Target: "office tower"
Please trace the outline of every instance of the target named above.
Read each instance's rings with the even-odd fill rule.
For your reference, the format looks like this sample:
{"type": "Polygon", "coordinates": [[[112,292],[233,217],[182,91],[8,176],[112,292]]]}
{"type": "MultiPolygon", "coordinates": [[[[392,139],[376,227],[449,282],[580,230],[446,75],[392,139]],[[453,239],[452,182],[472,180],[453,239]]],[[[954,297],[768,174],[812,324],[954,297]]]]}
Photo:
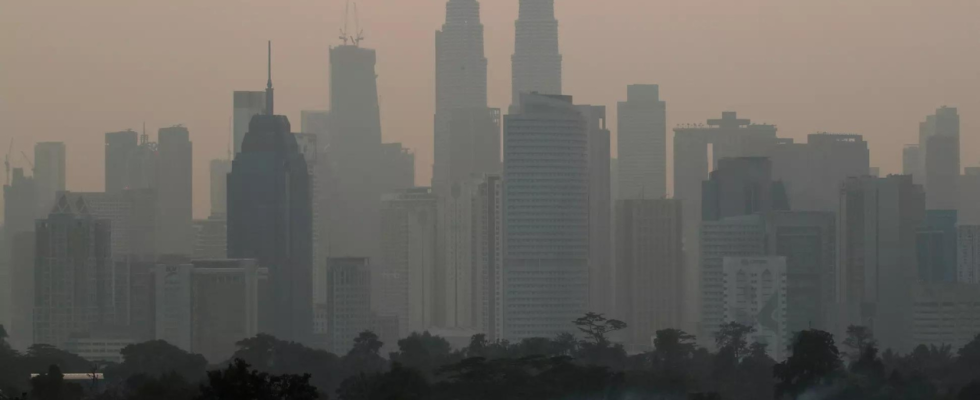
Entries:
{"type": "Polygon", "coordinates": [[[554,15],[554,0],[520,0],[519,9],[519,16],[516,22],[515,51],[512,57],[512,115],[521,105],[521,94],[536,92],[543,94],[558,95],[562,94],[562,56],[559,51],[558,23],[554,15]]]}
{"type": "Polygon", "coordinates": [[[916,230],[922,224],[925,214],[925,196],[921,187],[912,183],[912,177],[891,175],[885,178],[850,178],[842,185],[840,209],[838,213],[838,247],[837,300],[843,309],[840,326],[861,325],[872,328],[883,348],[891,348],[901,352],[910,350],[908,310],[911,306],[909,293],[917,277],[916,230]]]}
{"type": "Polygon", "coordinates": [[[718,168],[710,174],[710,179],[703,182],[702,197],[702,219],[706,221],[744,215],[769,212],[775,210],[785,210],[789,208],[780,184],[772,180],[772,164],[769,158],[762,157],[721,158],[718,163],[718,168]]]}
{"type": "Polygon", "coordinates": [[[915,183],[920,184],[919,179],[921,174],[917,173],[920,163],[921,152],[918,144],[910,144],[903,147],[902,170],[902,175],[912,175],[915,183]]]}
{"type": "Polygon", "coordinates": [[[328,251],[331,257],[369,257],[376,260],[378,249],[381,188],[378,184],[379,159],[382,138],[375,67],[376,55],[374,50],[351,45],[330,48],[331,79],[331,105],[330,132],[328,157],[335,197],[331,199],[329,231],[330,247],[328,251]]]}
{"type": "Polygon", "coordinates": [[[911,296],[912,306],[908,313],[911,314],[910,340],[912,344],[940,348],[948,346],[954,354],[974,340],[980,329],[980,292],[974,284],[941,283],[927,283],[921,282],[914,285],[911,296]]]}
{"type": "Polygon", "coordinates": [[[313,300],[314,304],[323,304],[326,300],[326,290],[325,283],[327,246],[323,245],[327,231],[327,216],[329,204],[328,197],[329,186],[328,176],[324,176],[321,164],[320,156],[326,156],[319,144],[319,136],[312,133],[293,133],[299,150],[306,162],[310,185],[312,218],[312,233],[313,253],[312,272],[313,300]]]}
{"type": "Polygon", "coordinates": [[[774,360],[782,360],[786,358],[793,332],[788,325],[787,316],[788,294],[786,257],[774,256],[763,257],[725,257],[723,261],[724,279],[724,309],[725,321],[739,323],[756,329],[745,340],[755,343],[767,344],[767,352],[774,360]]]}
{"type": "MultiPolygon", "coordinates": [[[[673,159],[674,163],[674,198],[684,201],[684,245],[687,256],[685,260],[696,277],[700,274],[694,271],[699,264],[698,258],[700,252],[698,248],[702,206],[702,183],[715,168],[721,158],[756,156],[767,156],[771,149],[776,143],[776,127],[768,124],[755,124],[747,119],[738,119],[736,112],[722,112],[722,118],[708,120],[706,125],[684,125],[674,129],[673,159]]],[[[698,279],[693,279],[688,282],[688,293],[698,293],[698,279]]],[[[698,309],[695,299],[689,299],[690,308],[684,313],[696,314],[698,309]]]]}
{"type": "Polygon", "coordinates": [[[926,210],[924,219],[916,234],[916,246],[918,270],[918,277],[920,281],[932,283],[954,283],[957,279],[957,210],[926,210]]]}
{"type": "Polygon", "coordinates": [[[330,350],[335,354],[346,354],[351,348],[355,339],[360,333],[370,329],[372,320],[371,307],[371,273],[369,260],[362,258],[328,258],[327,263],[327,297],[326,301],[327,313],[328,341],[330,350]]]}
{"type": "Polygon", "coordinates": [[[192,254],[192,259],[222,259],[227,258],[227,221],[222,217],[211,216],[207,219],[193,221],[194,243],[192,254]]]}
{"type": "Polygon", "coordinates": [[[610,160],[611,156],[610,131],[606,127],[606,108],[602,106],[581,105],[578,109],[586,120],[589,149],[589,218],[590,240],[589,311],[600,313],[608,313],[612,311],[613,280],[611,239],[612,207],[610,160]]]}
{"type": "Polygon", "coordinates": [[[22,168],[13,168],[10,182],[4,186],[4,226],[5,240],[9,241],[14,235],[20,232],[34,232],[34,212],[37,201],[37,196],[36,182],[32,177],[26,176],[22,168]]]}
{"type": "Polygon", "coordinates": [[[301,110],[301,124],[300,128],[303,133],[315,134],[321,139],[320,144],[325,147],[329,142],[329,136],[330,112],[325,110],[301,110]]]}
{"type": "Polygon", "coordinates": [[[374,277],[375,286],[372,302],[381,316],[397,316],[399,320],[400,338],[414,332],[422,332],[436,325],[437,310],[444,309],[441,301],[443,297],[436,289],[442,280],[436,269],[438,256],[436,245],[436,197],[430,188],[413,188],[401,192],[385,195],[382,200],[381,221],[381,247],[382,251],[381,263],[374,277]]]}
{"type": "Polygon", "coordinates": [[[659,329],[682,329],[683,318],[684,260],[681,241],[682,227],[682,204],[680,200],[666,199],[628,199],[616,201],[616,264],[615,317],[630,324],[624,334],[625,345],[630,352],[652,350],[652,337],[659,329]]]}
{"type": "Polygon", "coordinates": [[[232,160],[224,160],[216,159],[210,161],[210,215],[216,217],[225,218],[227,207],[227,175],[231,172],[232,160]]]}
{"type": "Polygon", "coordinates": [[[932,209],[956,209],[958,198],[957,184],[960,173],[960,119],[956,108],[949,108],[944,106],[936,110],[936,114],[928,116],[925,122],[920,124],[920,147],[924,151],[923,169],[925,177],[924,183],[927,196],[927,208],[932,209]]]}
{"type": "Polygon", "coordinates": [[[233,94],[233,126],[234,154],[240,153],[245,134],[248,132],[251,119],[256,115],[262,114],[266,108],[266,101],[265,92],[261,91],[235,91],[233,94]]]}
{"type": "Polygon", "coordinates": [[[838,204],[837,194],[841,183],[847,178],[865,176],[871,173],[868,144],[861,135],[816,133],[808,135],[808,143],[795,143],[787,139],[780,140],[771,150],[773,180],[782,180],[786,185],[790,202],[793,210],[822,211],[836,211],[838,204]]]}
{"type": "Polygon", "coordinates": [[[619,199],[638,199],[643,198],[656,199],[665,197],[667,193],[666,176],[666,103],[659,98],[659,85],[628,85],[627,90],[627,101],[618,103],[618,125],[619,199]]]}
{"type": "Polygon", "coordinates": [[[63,192],[71,202],[77,202],[79,198],[83,199],[88,208],[88,212],[96,219],[105,219],[111,222],[112,257],[116,261],[138,258],[153,259],[159,254],[157,247],[158,217],[157,197],[154,191],[150,189],[139,190],[124,190],[112,193],[96,192],[63,192]]]}
{"type": "Polygon", "coordinates": [[[714,337],[721,325],[727,322],[724,308],[725,296],[725,275],[723,262],[726,257],[753,257],[766,255],[765,219],[762,215],[756,214],[702,222],[700,232],[700,294],[699,298],[700,312],[700,322],[698,338],[703,345],[710,348],[714,345],[714,337]]]}
{"type": "Polygon", "coordinates": [[[391,193],[408,189],[415,186],[415,154],[400,143],[386,143],[381,145],[380,185],[384,193],[391,193]]]}
{"type": "MultiPolygon", "coordinates": [[[[521,96],[520,107],[505,117],[503,197],[504,223],[504,269],[503,273],[504,339],[515,340],[531,337],[550,337],[575,329],[570,323],[588,310],[589,276],[589,202],[590,190],[588,127],[586,121],[568,96],[527,93],[521,96]]],[[[551,5],[547,2],[522,2],[522,9],[535,5],[551,5]]]]}
{"type": "Polygon", "coordinates": [[[37,217],[43,217],[47,215],[54,203],[57,193],[66,189],[66,150],[64,142],[40,142],[35,145],[34,152],[34,170],[33,175],[37,192],[37,217]]]}
{"type": "Polygon", "coordinates": [[[130,130],[125,131],[105,133],[105,192],[110,193],[120,191],[127,187],[128,180],[127,177],[130,160],[138,147],[138,143],[137,132],[130,130]]]}
{"type": "Polygon", "coordinates": [[[868,175],[872,177],[880,177],[881,173],[881,171],[880,167],[869,167],[869,170],[868,175]]]}
{"type": "Polygon", "coordinates": [[[957,281],[961,283],[970,284],[975,284],[980,283],[980,226],[976,225],[961,225],[957,227],[957,281]]]}
{"type": "Polygon", "coordinates": [[[192,212],[192,170],[192,155],[193,145],[189,138],[188,128],[178,125],[173,127],[159,129],[158,144],[159,159],[158,170],[159,222],[160,234],[158,238],[159,251],[163,254],[175,254],[190,255],[193,249],[192,212]]]}
{"type": "Polygon", "coordinates": [[[36,255],[35,266],[34,342],[63,347],[72,334],[90,332],[102,324],[113,323],[114,314],[110,293],[111,283],[108,278],[111,265],[110,221],[94,218],[89,212],[85,201],[79,197],[73,200],[63,194],[57,201],[48,218],[37,222],[35,232],[36,255]]]}
{"type": "Polygon", "coordinates": [[[25,351],[33,342],[34,301],[35,285],[35,232],[21,232],[13,235],[9,243],[9,279],[4,279],[10,286],[10,301],[9,326],[5,326],[10,336],[8,340],[13,348],[25,351]]]}
{"type": "Polygon", "coordinates": [[[966,167],[963,175],[959,176],[958,222],[961,224],[976,225],[980,225],[980,167],[966,167]]]}
{"type": "Polygon", "coordinates": [[[441,270],[444,271],[444,285],[438,288],[443,294],[445,309],[437,311],[444,314],[444,328],[475,328],[478,323],[474,317],[474,285],[477,281],[477,266],[479,261],[476,255],[480,245],[477,220],[480,211],[478,204],[479,189],[483,179],[477,177],[454,183],[450,194],[442,200],[442,212],[445,219],[441,252],[444,256],[441,270]]]}
{"type": "Polygon", "coordinates": [[[228,359],[237,349],[235,342],[258,334],[260,294],[267,279],[267,269],[259,267],[255,260],[243,259],[238,260],[214,259],[163,263],[153,267],[155,303],[155,339],[165,341],[186,351],[203,355],[212,363],[228,359]]]}
{"type": "Polygon", "coordinates": [[[256,258],[260,266],[269,269],[270,296],[262,302],[268,305],[268,320],[261,320],[260,330],[271,333],[280,339],[301,342],[311,340],[313,315],[312,306],[313,222],[310,177],[306,162],[286,117],[273,114],[271,71],[267,87],[266,114],[254,116],[242,144],[241,152],[237,154],[228,178],[228,197],[227,240],[229,258],[256,258]]]}
{"type": "Polygon", "coordinates": [[[503,310],[502,306],[503,288],[502,242],[503,238],[502,203],[502,183],[500,175],[487,175],[480,184],[474,202],[474,228],[477,244],[475,250],[477,256],[475,274],[478,280],[475,291],[475,301],[476,309],[474,318],[479,324],[480,331],[485,332],[489,340],[494,341],[503,337],[503,310]]]}
{"type": "Polygon", "coordinates": [[[808,211],[781,211],[766,214],[767,255],[785,257],[787,291],[785,300],[787,329],[790,333],[810,329],[833,331],[836,313],[835,299],[836,243],[836,215],[832,212],[808,211]]]}

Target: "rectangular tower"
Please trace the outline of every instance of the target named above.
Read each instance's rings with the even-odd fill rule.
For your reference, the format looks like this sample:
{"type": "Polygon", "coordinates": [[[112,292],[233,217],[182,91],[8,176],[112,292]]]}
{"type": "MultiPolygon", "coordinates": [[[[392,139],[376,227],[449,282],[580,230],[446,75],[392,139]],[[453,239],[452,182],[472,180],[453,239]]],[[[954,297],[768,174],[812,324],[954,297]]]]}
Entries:
{"type": "Polygon", "coordinates": [[[397,316],[402,338],[412,332],[422,332],[436,325],[436,320],[444,306],[439,288],[443,286],[444,280],[437,268],[436,227],[436,198],[430,188],[413,188],[401,192],[388,194],[383,197],[381,215],[381,246],[382,252],[381,263],[375,276],[375,297],[372,302],[381,316],[397,316]]]}
{"type": "Polygon", "coordinates": [[[66,189],[66,150],[64,142],[40,142],[35,145],[34,152],[34,177],[37,193],[37,212],[36,216],[42,218],[47,215],[54,203],[57,193],[66,189]]]}
{"type": "Polygon", "coordinates": [[[326,300],[327,314],[328,340],[331,351],[336,354],[346,354],[351,348],[357,336],[371,327],[372,318],[371,309],[371,273],[369,260],[363,258],[328,258],[327,263],[327,296],[326,300]]]}
{"type": "Polygon", "coordinates": [[[137,132],[130,130],[118,132],[105,133],[105,161],[104,165],[105,173],[105,192],[110,193],[120,191],[127,187],[127,179],[130,160],[134,155],[138,146],[137,132]]]}
{"type": "Polygon", "coordinates": [[[253,116],[261,114],[266,110],[266,101],[265,92],[261,91],[235,91],[233,94],[233,127],[234,155],[241,152],[242,141],[249,128],[249,124],[253,116]]]}
{"type": "Polygon", "coordinates": [[[659,85],[629,85],[627,89],[627,101],[618,103],[618,125],[619,199],[638,199],[642,198],[657,199],[665,197],[667,193],[666,176],[666,103],[659,98],[659,85]]]}
{"type": "Polygon", "coordinates": [[[192,210],[193,145],[189,138],[188,128],[178,125],[173,127],[159,129],[158,137],[159,162],[158,167],[158,200],[160,234],[157,238],[160,252],[164,254],[175,254],[190,255],[193,249],[192,210]]]}
{"type": "Polygon", "coordinates": [[[611,239],[612,211],[611,178],[611,155],[610,132],[606,127],[606,106],[581,105],[577,107],[587,122],[589,149],[589,185],[590,195],[589,199],[590,259],[590,273],[589,308],[590,312],[605,313],[611,312],[613,280],[611,239]]]}

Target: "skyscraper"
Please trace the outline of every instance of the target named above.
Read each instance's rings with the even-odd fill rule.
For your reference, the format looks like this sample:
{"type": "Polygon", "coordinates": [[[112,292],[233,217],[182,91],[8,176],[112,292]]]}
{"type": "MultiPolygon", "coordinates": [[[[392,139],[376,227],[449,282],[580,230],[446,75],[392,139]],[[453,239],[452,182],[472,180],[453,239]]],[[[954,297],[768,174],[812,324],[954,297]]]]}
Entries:
{"type": "Polygon", "coordinates": [[[918,277],[920,281],[931,283],[953,283],[957,281],[957,210],[926,210],[924,218],[916,234],[916,238],[918,269],[918,277]]]}
{"type": "Polygon", "coordinates": [[[330,246],[328,253],[332,257],[367,257],[376,258],[378,251],[381,189],[379,185],[379,161],[382,139],[376,75],[375,70],[376,54],[374,50],[360,47],[355,44],[330,48],[331,84],[330,144],[327,157],[330,163],[331,181],[334,185],[329,214],[330,221],[328,225],[330,246]]]}
{"type": "Polygon", "coordinates": [[[437,252],[436,198],[430,188],[413,188],[395,193],[387,194],[383,197],[381,215],[382,232],[381,243],[381,264],[375,275],[375,287],[373,303],[381,316],[398,316],[400,336],[405,336],[412,332],[422,332],[435,326],[437,320],[444,320],[444,294],[436,289],[444,286],[444,276],[437,271],[439,256],[437,252]]]}
{"type": "Polygon", "coordinates": [[[923,221],[925,212],[925,197],[921,186],[913,184],[911,176],[892,176],[884,178],[863,177],[849,179],[842,185],[840,209],[838,213],[838,247],[837,300],[842,310],[841,326],[860,325],[871,327],[884,348],[891,348],[902,352],[911,350],[909,309],[912,286],[918,277],[916,235],[917,229],[923,221]]]}
{"type": "Polygon", "coordinates": [[[924,148],[924,168],[927,205],[929,209],[940,209],[951,210],[956,209],[958,201],[958,183],[960,172],[960,119],[956,108],[941,107],[921,125],[920,140],[925,140],[925,146],[920,142],[920,148],[924,148]]]}
{"type": "Polygon", "coordinates": [[[110,224],[108,220],[95,219],[89,212],[84,200],[79,197],[72,199],[66,195],[61,195],[47,219],[37,221],[35,233],[36,252],[35,269],[35,297],[34,342],[63,347],[71,335],[89,333],[100,325],[113,323],[114,314],[109,277],[111,268],[110,224]]]}
{"type": "Polygon", "coordinates": [[[35,145],[34,152],[34,177],[37,193],[37,217],[42,217],[47,215],[54,203],[57,193],[66,189],[66,151],[64,142],[40,142],[35,145]]]}
{"type": "Polygon", "coordinates": [[[627,89],[627,101],[618,103],[618,125],[619,199],[637,199],[641,198],[658,199],[666,196],[666,103],[659,98],[659,85],[629,85],[627,89]]]}
{"type": "Polygon", "coordinates": [[[616,252],[617,260],[615,313],[610,314],[629,323],[624,339],[629,351],[644,351],[652,349],[652,339],[656,331],[664,329],[682,329],[683,318],[684,262],[681,240],[682,230],[682,204],[680,200],[666,199],[630,199],[616,201],[616,252]]]}
{"type": "MultiPolygon", "coordinates": [[[[574,329],[570,322],[582,315],[588,309],[589,279],[589,183],[589,148],[587,123],[569,96],[523,93],[519,108],[505,117],[503,198],[504,238],[504,270],[503,275],[504,337],[510,341],[531,337],[551,337],[574,329]]],[[[522,10],[528,5],[544,5],[550,2],[522,2],[522,10]]]]}
{"type": "Polygon", "coordinates": [[[261,114],[265,111],[266,106],[265,101],[266,101],[265,92],[259,91],[235,91],[233,94],[233,128],[234,154],[241,152],[241,148],[244,137],[248,131],[250,122],[253,116],[261,114]]]}
{"type": "Polygon", "coordinates": [[[718,163],[718,169],[710,173],[710,179],[703,182],[702,197],[702,219],[706,221],[717,220],[725,218],[788,209],[785,192],[780,190],[781,183],[772,181],[772,164],[769,158],[761,157],[737,157],[720,159],[718,163]]]}
{"type": "Polygon", "coordinates": [[[326,303],[328,318],[327,322],[330,350],[336,354],[346,354],[351,348],[355,339],[361,332],[370,329],[372,320],[371,307],[371,273],[369,260],[362,258],[328,258],[327,263],[327,290],[326,303]]]}
{"type": "Polygon", "coordinates": [[[223,160],[217,159],[210,162],[210,215],[225,218],[227,207],[227,175],[231,172],[232,164],[232,160],[223,160]]]}
{"type": "Polygon", "coordinates": [[[714,337],[720,326],[726,322],[725,298],[726,294],[725,272],[723,266],[725,259],[729,257],[750,257],[766,255],[765,221],[762,215],[754,214],[702,222],[700,233],[700,312],[699,342],[710,349],[714,344],[714,337]]]}
{"type": "Polygon", "coordinates": [[[775,360],[784,360],[793,332],[789,328],[787,322],[787,299],[788,291],[786,258],[778,256],[765,256],[761,257],[727,257],[723,258],[724,282],[724,313],[726,322],[736,322],[754,329],[745,340],[766,344],[767,353],[775,360]]]}
{"type": "Polygon", "coordinates": [[[966,284],[975,284],[980,283],[980,226],[976,225],[961,225],[957,227],[957,281],[966,284]]]}
{"type": "Polygon", "coordinates": [[[515,51],[512,57],[512,114],[520,106],[521,94],[535,92],[554,95],[562,94],[562,56],[559,50],[558,22],[555,18],[554,9],[554,0],[520,0],[519,9],[519,16],[515,24],[515,51]]]}
{"type": "Polygon", "coordinates": [[[192,226],[192,207],[193,145],[189,138],[188,128],[178,125],[173,127],[159,129],[158,137],[159,162],[158,167],[158,199],[160,233],[157,239],[160,252],[164,254],[174,254],[191,255],[194,244],[192,226]]]}
{"type": "Polygon", "coordinates": [[[793,210],[820,211],[836,211],[839,201],[837,194],[841,183],[849,177],[860,177],[871,173],[868,144],[861,135],[816,133],[808,135],[808,143],[793,143],[791,139],[781,139],[772,149],[771,153],[773,178],[786,183],[790,203],[793,210]]]}
{"type": "Polygon", "coordinates": [[[110,193],[120,191],[127,187],[129,166],[130,160],[137,149],[138,145],[137,132],[130,130],[118,132],[105,133],[105,192],[110,193]]]}
{"type": "Polygon", "coordinates": [[[477,257],[475,274],[479,280],[476,289],[477,306],[474,319],[478,320],[480,330],[486,333],[489,340],[494,341],[503,337],[502,281],[502,242],[503,238],[502,207],[502,183],[499,175],[489,175],[481,182],[474,200],[475,218],[474,227],[477,245],[475,251],[477,257]]]}
{"type": "Polygon", "coordinates": [[[606,127],[606,106],[583,105],[578,107],[586,121],[589,147],[589,185],[590,195],[589,200],[590,214],[589,218],[590,240],[589,308],[590,312],[605,313],[611,312],[613,280],[611,239],[612,213],[611,176],[611,155],[610,132],[606,127]]]}
{"type": "Polygon", "coordinates": [[[228,258],[255,258],[261,267],[269,268],[271,298],[262,301],[270,306],[269,313],[260,318],[261,330],[270,332],[281,339],[303,342],[309,340],[312,333],[312,287],[311,283],[313,251],[312,200],[309,171],[285,116],[273,115],[271,75],[270,71],[265,114],[254,116],[242,144],[242,149],[233,162],[232,171],[228,176],[228,258]]]}

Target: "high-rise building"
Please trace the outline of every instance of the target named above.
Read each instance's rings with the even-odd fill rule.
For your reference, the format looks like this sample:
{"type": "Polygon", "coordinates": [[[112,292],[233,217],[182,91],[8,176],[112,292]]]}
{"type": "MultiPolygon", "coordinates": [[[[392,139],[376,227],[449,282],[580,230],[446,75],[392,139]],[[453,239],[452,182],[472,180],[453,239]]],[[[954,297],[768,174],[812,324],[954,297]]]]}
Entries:
{"type": "Polygon", "coordinates": [[[714,337],[721,325],[727,322],[724,304],[726,287],[723,262],[726,257],[753,257],[766,255],[765,219],[761,214],[755,214],[702,222],[700,233],[700,294],[699,298],[700,312],[700,322],[698,338],[705,347],[714,346],[714,337]]]}
{"type": "Polygon", "coordinates": [[[629,85],[627,89],[627,101],[618,103],[618,125],[619,199],[638,199],[643,198],[654,199],[663,198],[667,195],[666,172],[666,103],[660,99],[659,85],[629,85]]]}
{"type": "Polygon", "coordinates": [[[788,291],[786,258],[778,256],[765,256],[763,257],[727,257],[723,258],[724,282],[724,314],[726,322],[736,322],[755,329],[746,339],[750,342],[767,344],[767,353],[775,360],[785,359],[792,335],[787,319],[788,307],[787,295],[788,291]]]}
{"type": "Polygon", "coordinates": [[[402,145],[402,143],[386,143],[381,146],[380,185],[384,193],[391,193],[408,189],[415,186],[415,156],[413,152],[402,145]]]}
{"type": "Polygon", "coordinates": [[[31,176],[26,176],[22,168],[13,168],[10,181],[4,188],[4,227],[5,241],[9,241],[13,236],[20,232],[33,232],[35,217],[34,213],[37,201],[36,181],[31,176]]]}
{"type": "Polygon", "coordinates": [[[332,191],[328,225],[330,246],[327,252],[332,257],[368,257],[376,260],[379,253],[380,200],[382,193],[379,184],[379,160],[382,138],[375,66],[376,54],[374,50],[360,47],[355,44],[330,48],[331,109],[328,158],[330,164],[332,191]]]}
{"type": "Polygon", "coordinates": [[[194,238],[192,227],[192,190],[193,162],[192,155],[193,145],[189,138],[188,128],[178,125],[173,127],[159,129],[158,137],[159,162],[158,167],[158,201],[160,234],[157,239],[160,253],[165,254],[174,254],[189,255],[193,252],[194,238]]]}
{"type": "Polygon", "coordinates": [[[437,325],[438,310],[444,310],[444,295],[437,289],[444,286],[444,278],[437,269],[439,256],[436,245],[437,230],[436,221],[436,197],[430,188],[413,188],[398,193],[388,194],[383,197],[381,215],[381,247],[382,251],[381,264],[374,275],[375,289],[372,301],[381,316],[398,316],[401,338],[412,332],[422,332],[437,325]]]}
{"type": "Polygon", "coordinates": [[[652,338],[659,329],[682,329],[684,321],[683,313],[684,267],[683,252],[681,243],[682,221],[682,201],[670,199],[629,199],[616,201],[616,266],[615,317],[628,322],[629,326],[624,334],[624,341],[629,351],[644,351],[653,349],[652,338]]]}
{"type": "Polygon", "coordinates": [[[794,143],[788,139],[781,139],[771,152],[773,178],[785,182],[790,203],[793,210],[820,211],[836,211],[839,202],[837,195],[840,185],[846,178],[869,175],[871,171],[868,144],[861,135],[817,133],[808,135],[808,143],[794,143]]]}
{"type": "Polygon", "coordinates": [[[924,183],[927,196],[927,208],[932,209],[940,209],[949,210],[956,209],[958,198],[958,181],[960,174],[960,119],[956,108],[941,107],[924,122],[920,124],[920,148],[924,150],[923,171],[925,175],[924,183]]]}
{"type": "Polygon", "coordinates": [[[924,219],[916,234],[918,277],[920,281],[932,283],[953,283],[957,281],[957,210],[926,210],[924,219]]]}
{"type": "Polygon", "coordinates": [[[42,218],[50,212],[56,198],[57,193],[66,189],[66,150],[64,142],[40,142],[35,145],[34,152],[34,170],[33,175],[35,182],[37,194],[37,211],[36,216],[42,218]]]}
{"type": "Polygon", "coordinates": [[[917,173],[921,162],[920,163],[921,152],[918,144],[910,144],[903,147],[902,170],[902,175],[912,175],[915,183],[921,184],[920,179],[921,173],[917,173]]]}
{"type": "Polygon", "coordinates": [[[328,341],[330,350],[335,354],[346,354],[350,349],[355,338],[362,332],[370,329],[372,324],[371,301],[371,273],[369,260],[362,258],[328,258],[327,263],[327,297],[326,301],[327,313],[328,341]]]}
{"type": "MultiPolygon", "coordinates": [[[[523,93],[518,109],[505,117],[503,197],[504,238],[503,273],[504,337],[510,341],[531,337],[551,337],[574,329],[570,322],[587,312],[589,293],[589,240],[590,190],[588,126],[580,111],[574,106],[570,96],[523,93]]],[[[521,12],[534,15],[532,6],[550,6],[551,2],[524,1],[521,12]]]]}
{"type": "Polygon", "coordinates": [[[836,215],[832,212],[810,211],[781,211],[766,214],[767,255],[784,257],[786,269],[786,326],[790,333],[810,329],[819,329],[834,332],[835,315],[836,229],[836,215]]]}
{"type": "Polygon", "coordinates": [[[606,106],[583,105],[578,107],[586,121],[589,147],[589,201],[590,257],[589,264],[590,268],[589,311],[600,313],[608,313],[612,311],[612,300],[613,277],[611,240],[612,212],[613,208],[611,190],[611,153],[610,132],[606,127],[606,106]]]}
{"type": "Polygon", "coordinates": [[[702,219],[707,221],[752,214],[769,212],[775,210],[789,210],[781,182],[772,182],[772,164],[769,158],[761,157],[721,158],[718,163],[718,169],[710,173],[710,179],[703,182],[702,195],[702,219]]]}
{"type": "Polygon", "coordinates": [[[444,258],[442,265],[445,276],[444,285],[437,290],[442,290],[446,308],[438,312],[445,314],[445,327],[456,328],[472,328],[477,326],[474,311],[474,289],[478,263],[477,252],[480,245],[476,219],[480,212],[477,200],[482,178],[472,178],[454,184],[450,193],[442,202],[442,212],[445,219],[442,247],[444,258]]]}
{"type": "Polygon", "coordinates": [[[909,319],[911,285],[918,279],[916,236],[925,216],[925,195],[920,185],[914,185],[911,176],[892,175],[885,178],[850,178],[840,187],[841,202],[838,214],[838,244],[837,301],[841,308],[840,326],[859,325],[871,327],[883,347],[903,351],[911,351],[909,319]]]}
{"type": "Polygon", "coordinates": [[[210,215],[217,217],[224,218],[227,210],[227,175],[231,172],[232,160],[224,160],[216,159],[210,161],[210,215]]]}
{"type": "Polygon", "coordinates": [[[260,320],[260,330],[271,333],[280,339],[301,342],[311,340],[313,319],[312,302],[313,222],[310,177],[306,161],[291,130],[287,117],[273,114],[272,82],[270,69],[265,114],[253,117],[228,177],[228,197],[227,240],[229,258],[244,258],[257,259],[260,267],[269,268],[269,298],[261,300],[268,307],[261,313],[268,319],[260,320]]]}
{"type": "Polygon", "coordinates": [[[197,220],[193,221],[194,238],[194,246],[192,254],[192,259],[222,259],[227,258],[227,220],[223,217],[212,216],[204,220],[197,220]]]}
{"type": "Polygon", "coordinates": [[[5,325],[10,336],[8,340],[12,347],[19,350],[26,350],[30,345],[34,344],[33,337],[35,278],[35,232],[21,232],[14,235],[9,244],[10,267],[9,278],[5,280],[10,286],[10,301],[9,326],[5,325]]]}
{"type": "Polygon", "coordinates": [[[134,155],[139,145],[137,132],[130,130],[118,132],[105,133],[105,192],[112,193],[120,191],[127,187],[130,160],[134,155]]]}
{"type": "Polygon", "coordinates": [[[963,175],[959,177],[958,220],[959,224],[976,225],[980,225],[980,167],[966,167],[963,175]]]}
{"type": "Polygon", "coordinates": [[[304,133],[314,134],[319,137],[321,146],[327,146],[329,143],[329,136],[330,112],[325,110],[301,110],[301,131],[304,133]]]}
{"type": "Polygon", "coordinates": [[[133,258],[148,259],[155,258],[159,253],[157,245],[158,224],[158,216],[157,197],[153,189],[141,189],[137,190],[123,190],[111,193],[99,192],[63,192],[73,202],[77,202],[77,198],[83,198],[89,212],[95,219],[105,219],[111,221],[112,256],[114,261],[122,261],[133,258]]]}
{"type": "Polygon", "coordinates": [[[555,18],[554,0],[519,0],[519,16],[516,22],[515,51],[512,57],[512,115],[522,104],[521,94],[536,92],[543,94],[556,95],[562,94],[562,56],[559,50],[558,22],[555,18]]]}
{"type": "Polygon", "coordinates": [[[487,175],[481,183],[474,201],[474,230],[477,238],[475,252],[477,256],[475,275],[479,281],[476,286],[475,300],[476,308],[474,320],[478,321],[480,330],[486,333],[489,340],[494,341],[503,337],[503,310],[502,306],[503,288],[502,244],[503,240],[502,201],[502,182],[499,175],[487,175]]]}
{"type": "Polygon", "coordinates": [[[961,283],[970,284],[976,284],[980,283],[980,226],[976,225],[961,225],[957,227],[957,281],[961,283]]]}
{"type": "Polygon", "coordinates": [[[952,352],[957,352],[969,343],[973,341],[980,330],[980,292],[974,284],[943,283],[927,283],[921,282],[914,285],[910,298],[912,305],[908,311],[911,321],[910,331],[911,343],[937,347],[949,346],[952,352]]]}
{"type": "Polygon", "coordinates": [[[234,154],[240,153],[245,134],[248,132],[251,119],[256,115],[262,114],[266,108],[266,103],[265,92],[261,91],[235,91],[233,94],[233,128],[234,154]]]}
{"type": "Polygon", "coordinates": [[[111,263],[110,221],[94,218],[89,212],[88,207],[82,198],[71,199],[68,195],[60,195],[47,220],[37,220],[35,232],[36,254],[35,265],[34,342],[63,347],[71,335],[89,332],[104,324],[114,323],[114,306],[112,302],[110,277],[111,263]]]}

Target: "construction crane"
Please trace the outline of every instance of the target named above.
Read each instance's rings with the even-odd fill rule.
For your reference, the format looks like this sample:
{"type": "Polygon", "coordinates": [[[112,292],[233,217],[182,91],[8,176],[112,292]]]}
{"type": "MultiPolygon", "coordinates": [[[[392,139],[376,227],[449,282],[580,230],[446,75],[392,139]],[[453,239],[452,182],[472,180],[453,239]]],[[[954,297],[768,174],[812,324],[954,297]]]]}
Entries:
{"type": "Polygon", "coordinates": [[[13,149],[14,142],[14,138],[11,138],[5,158],[4,165],[5,163],[5,169],[6,185],[10,185],[10,174],[11,170],[10,165],[10,155],[13,149]]]}
{"type": "Polygon", "coordinates": [[[24,159],[30,167],[33,175],[34,171],[35,168],[33,163],[31,161],[28,156],[24,151],[20,151],[20,152],[24,159]]]}

